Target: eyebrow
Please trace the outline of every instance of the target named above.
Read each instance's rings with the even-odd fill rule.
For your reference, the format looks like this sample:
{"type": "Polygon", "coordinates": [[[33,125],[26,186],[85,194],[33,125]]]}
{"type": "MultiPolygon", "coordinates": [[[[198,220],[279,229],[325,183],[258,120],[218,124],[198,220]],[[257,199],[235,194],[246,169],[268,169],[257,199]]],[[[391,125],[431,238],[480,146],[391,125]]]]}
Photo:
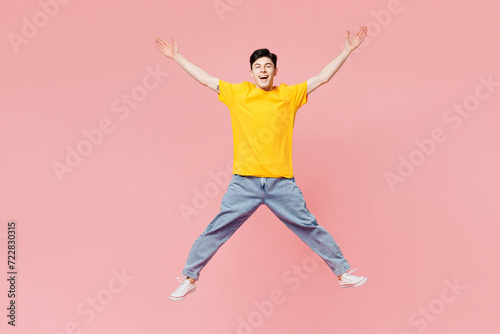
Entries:
{"type": "MultiPolygon", "coordinates": [[[[269,62],[267,63],[263,64],[265,65],[273,65],[273,63],[269,62]]],[[[258,65],[260,65],[260,63],[254,63],[254,67],[258,65]]]]}

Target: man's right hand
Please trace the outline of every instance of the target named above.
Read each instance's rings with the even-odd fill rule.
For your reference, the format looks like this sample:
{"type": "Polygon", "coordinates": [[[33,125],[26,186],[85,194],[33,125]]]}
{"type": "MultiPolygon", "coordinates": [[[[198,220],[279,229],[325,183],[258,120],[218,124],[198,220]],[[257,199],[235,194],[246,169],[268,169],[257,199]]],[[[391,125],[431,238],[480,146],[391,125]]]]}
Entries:
{"type": "Polygon", "coordinates": [[[188,60],[182,55],[179,52],[177,44],[174,38],[172,38],[172,45],[161,38],[156,38],[156,46],[158,50],[168,57],[175,60],[185,71],[200,83],[218,93],[219,93],[219,79],[210,75],[205,71],[199,67],[188,60]]]}
{"type": "Polygon", "coordinates": [[[156,41],[156,48],[166,56],[172,59],[176,58],[175,57],[179,52],[177,44],[174,38],[172,38],[172,44],[171,44],[167,42],[163,39],[161,38],[157,38],[156,41]]]}

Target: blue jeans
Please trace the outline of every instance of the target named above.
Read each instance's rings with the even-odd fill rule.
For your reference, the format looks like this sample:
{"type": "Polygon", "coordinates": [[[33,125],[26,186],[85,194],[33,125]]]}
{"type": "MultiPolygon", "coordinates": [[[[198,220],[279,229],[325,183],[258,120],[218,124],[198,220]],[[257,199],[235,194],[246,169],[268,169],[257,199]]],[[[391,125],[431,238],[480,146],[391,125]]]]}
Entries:
{"type": "Polygon", "coordinates": [[[317,254],[321,257],[337,276],[346,272],[351,268],[334,239],[323,227],[319,226],[314,216],[308,210],[302,193],[295,182],[295,178],[280,178],[245,176],[233,174],[228,189],[223,198],[220,211],[199,237],[195,241],[190,251],[182,274],[198,280],[201,271],[217,251],[248,218],[253,214],[260,205],[264,204],[291,230],[317,254]]]}

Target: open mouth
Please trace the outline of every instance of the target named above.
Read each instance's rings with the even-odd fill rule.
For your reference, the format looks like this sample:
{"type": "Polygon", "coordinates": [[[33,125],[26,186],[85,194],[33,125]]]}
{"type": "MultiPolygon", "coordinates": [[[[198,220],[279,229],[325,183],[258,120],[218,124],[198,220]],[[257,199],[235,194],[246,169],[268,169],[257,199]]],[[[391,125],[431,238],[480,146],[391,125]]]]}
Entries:
{"type": "Polygon", "coordinates": [[[267,80],[269,76],[259,76],[259,78],[262,82],[263,81],[267,80]]]}

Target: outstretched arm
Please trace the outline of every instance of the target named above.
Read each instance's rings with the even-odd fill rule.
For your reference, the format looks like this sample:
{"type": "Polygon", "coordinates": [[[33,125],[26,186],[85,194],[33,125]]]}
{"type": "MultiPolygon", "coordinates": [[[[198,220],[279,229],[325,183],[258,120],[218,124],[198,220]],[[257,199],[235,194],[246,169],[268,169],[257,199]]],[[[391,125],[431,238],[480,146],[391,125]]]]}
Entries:
{"type": "Polygon", "coordinates": [[[186,72],[203,85],[208,87],[215,91],[215,92],[219,93],[219,79],[210,75],[205,71],[185,58],[184,56],[179,53],[178,47],[176,42],[174,38],[172,38],[172,45],[161,38],[156,38],[156,46],[159,51],[169,58],[174,59],[186,72]]]}
{"type": "Polygon", "coordinates": [[[333,76],[337,72],[353,50],[355,50],[361,43],[366,36],[367,32],[367,27],[362,27],[355,36],[350,37],[348,30],[345,37],[345,47],[337,57],[333,60],[317,75],[307,80],[307,88],[308,86],[307,94],[309,94],[322,85],[328,82],[333,76]]]}

